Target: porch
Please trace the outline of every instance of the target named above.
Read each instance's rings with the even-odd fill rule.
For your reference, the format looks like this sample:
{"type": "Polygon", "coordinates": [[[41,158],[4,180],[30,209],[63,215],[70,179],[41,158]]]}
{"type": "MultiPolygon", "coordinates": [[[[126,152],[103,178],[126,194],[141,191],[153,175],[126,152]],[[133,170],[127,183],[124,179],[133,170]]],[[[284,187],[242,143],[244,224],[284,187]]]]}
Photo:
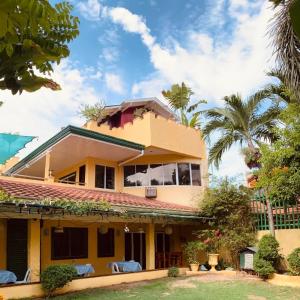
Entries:
{"type": "Polygon", "coordinates": [[[111,263],[134,261],[139,263],[142,270],[164,269],[173,266],[184,267],[183,253],[182,245],[193,238],[192,232],[197,229],[197,225],[180,223],[170,220],[167,224],[159,220],[154,221],[148,218],[133,218],[123,221],[107,217],[100,221],[93,218],[75,218],[71,219],[65,217],[54,219],[38,219],[24,218],[21,214],[18,218],[0,218],[0,269],[12,271],[16,276],[18,281],[23,279],[27,270],[31,269],[30,282],[39,282],[41,272],[49,266],[55,264],[71,264],[77,266],[90,264],[94,270],[88,276],[112,275],[111,263]]]}

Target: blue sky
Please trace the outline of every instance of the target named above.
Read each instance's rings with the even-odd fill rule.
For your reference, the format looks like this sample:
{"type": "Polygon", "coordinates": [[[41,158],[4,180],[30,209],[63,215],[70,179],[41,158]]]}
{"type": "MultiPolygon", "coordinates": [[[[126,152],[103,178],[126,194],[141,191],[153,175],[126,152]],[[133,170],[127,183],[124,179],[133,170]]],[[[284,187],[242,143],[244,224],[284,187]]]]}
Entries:
{"type": "MultiPolygon", "coordinates": [[[[267,0],[109,0],[73,0],[74,9],[73,14],[80,17],[80,36],[70,44],[71,56],[56,67],[52,77],[62,85],[62,91],[55,92],[44,89],[32,94],[24,93],[20,96],[12,96],[7,92],[1,93],[1,100],[6,102],[0,110],[0,125],[1,131],[39,136],[39,140],[29,146],[20,154],[23,156],[69,123],[80,126],[83,122],[78,113],[81,104],[93,104],[101,99],[108,104],[120,103],[123,99],[156,96],[162,99],[161,90],[167,88],[172,84],[184,81],[195,91],[194,100],[206,98],[209,106],[223,106],[222,97],[239,91],[244,98],[270,81],[264,73],[273,65],[272,52],[267,35],[267,25],[273,13],[267,0]]],[[[245,172],[239,149],[237,147],[227,153],[217,174],[222,175],[234,175],[245,172]]]]}

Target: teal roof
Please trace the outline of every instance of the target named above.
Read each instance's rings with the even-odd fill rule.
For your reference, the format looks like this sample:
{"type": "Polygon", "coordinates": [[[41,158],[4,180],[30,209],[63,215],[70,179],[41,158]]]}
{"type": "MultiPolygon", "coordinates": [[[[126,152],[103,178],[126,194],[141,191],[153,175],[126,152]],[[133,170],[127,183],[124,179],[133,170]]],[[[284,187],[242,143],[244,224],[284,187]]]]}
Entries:
{"type": "Polygon", "coordinates": [[[145,146],[140,144],[128,141],[123,139],[117,138],[107,135],[75,126],[69,125],[36,149],[32,152],[10,169],[5,173],[9,175],[16,172],[16,171],[24,166],[28,163],[33,159],[37,157],[58,142],[67,136],[71,134],[84,137],[90,138],[96,140],[105,142],[135,150],[139,150],[140,151],[144,150],[145,146]]]}
{"type": "Polygon", "coordinates": [[[24,136],[16,134],[14,134],[0,133],[0,146],[1,144],[0,151],[0,164],[3,164],[8,160],[14,156],[22,149],[26,146],[26,144],[32,141],[35,137],[31,136],[24,136]]]}

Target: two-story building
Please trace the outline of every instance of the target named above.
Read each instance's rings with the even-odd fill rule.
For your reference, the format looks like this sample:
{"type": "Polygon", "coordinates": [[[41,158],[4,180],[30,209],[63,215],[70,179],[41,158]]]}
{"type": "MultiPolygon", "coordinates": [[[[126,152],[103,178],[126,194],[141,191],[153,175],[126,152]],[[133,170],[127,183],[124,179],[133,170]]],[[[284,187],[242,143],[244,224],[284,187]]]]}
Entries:
{"type": "Polygon", "coordinates": [[[172,265],[183,266],[183,245],[192,238],[194,230],[201,228],[206,221],[198,210],[198,204],[208,183],[206,149],[199,130],[184,126],[178,122],[176,115],[165,105],[155,98],[123,101],[120,105],[106,107],[104,119],[87,122],[82,128],[71,126],[66,127],[0,176],[0,268],[14,272],[19,280],[23,279],[26,270],[31,269],[31,282],[39,282],[41,271],[51,264],[91,264],[96,272],[92,275],[98,276],[112,273],[111,266],[113,262],[133,260],[140,263],[143,270],[150,270],[166,268],[172,265]]]}

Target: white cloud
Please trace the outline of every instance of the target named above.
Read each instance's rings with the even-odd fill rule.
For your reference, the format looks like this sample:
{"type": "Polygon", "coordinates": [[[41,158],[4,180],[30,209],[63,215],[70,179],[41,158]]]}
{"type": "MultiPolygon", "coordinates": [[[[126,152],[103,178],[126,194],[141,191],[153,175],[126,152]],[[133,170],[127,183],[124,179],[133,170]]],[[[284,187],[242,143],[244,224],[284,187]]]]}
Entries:
{"type": "Polygon", "coordinates": [[[106,62],[111,63],[113,63],[117,61],[119,57],[119,50],[115,47],[106,47],[102,49],[102,54],[101,52],[100,58],[103,58],[106,62]]]}
{"type": "Polygon", "coordinates": [[[80,12],[86,19],[94,21],[100,19],[100,13],[102,12],[103,8],[99,1],[97,0],[88,0],[86,1],[82,1],[77,4],[77,7],[80,12]]]}
{"type": "Polygon", "coordinates": [[[124,85],[124,84],[121,78],[118,74],[112,73],[106,73],[105,76],[105,82],[108,89],[114,92],[119,94],[123,94],[125,90],[124,85]]]}
{"type": "Polygon", "coordinates": [[[24,92],[20,95],[12,95],[7,91],[3,91],[1,95],[1,99],[4,103],[0,110],[0,127],[2,132],[17,132],[20,134],[38,136],[39,140],[29,144],[24,151],[21,152],[21,156],[27,154],[43,142],[48,139],[63,127],[69,124],[80,126],[85,122],[79,117],[78,113],[80,105],[85,103],[94,104],[100,97],[93,88],[89,85],[88,80],[79,69],[75,68],[68,60],[64,60],[60,65],[55,68],[52,78],[62,86],[62,91],[53,91],[43,88],[33,93],[24,92]]]}

